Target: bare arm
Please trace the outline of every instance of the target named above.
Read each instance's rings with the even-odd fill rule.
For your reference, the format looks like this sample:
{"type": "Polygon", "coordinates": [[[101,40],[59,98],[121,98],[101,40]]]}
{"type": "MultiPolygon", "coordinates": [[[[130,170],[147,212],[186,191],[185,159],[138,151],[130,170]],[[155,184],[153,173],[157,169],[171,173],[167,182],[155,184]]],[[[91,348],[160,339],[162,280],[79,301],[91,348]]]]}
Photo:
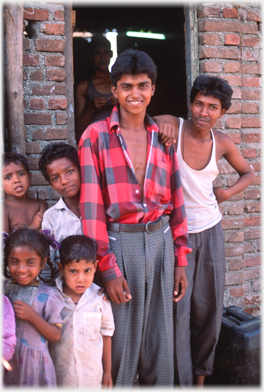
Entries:
{"type": "Polygon", "coordinates": [[[119,304],[122,303],[128,302],[132,297],[126,280],[123,276],[104,282],[104,285],[108,295],[109,295],[111,301],[119,304]]]}
{"type": "Polygon", "coordinates": [[[227,136],[222,134],[221,135],[219,131],[218,136],[220,143],[222,155],[232,167],[236,170],[239,175],[239,178],[235,184],[228,188],[221,188],[215,187],[214,190],[218,204],[229,199],[233,196],[241,192],[249,186],[255,179],[255,175],[252,169],[249,164],[242,155],[241,155],[233,141],[227,136]]]}
{"type": "Polygon", "coordinates": [[[103,373],[102,386],[107,388],[111,388],[113,384],[111,374],[111,347],[112,343],[111,340],[111,336],[103,336],[103,356],[102,360],[103,364],[103,373]]]}
{"type": "Polygon", "coordinates": [[[179,120],[178,118],[171,115],[163,115],[159,116],[156,116],[152,119],[156,122],[159,127],[159,138],[161,142],[167,145],[171,144],[172,143],[176,143],[177,141],[178,136],[179,120]]]}
{"type": "Polygon", "coordinates": [[[29,305],[22,301],[16,300],[13,305],[16,316],[21,319],[29,321],[38,331],[44,338],[51,342],[56,342],[60,340],[62,332],[62,328],[58,326],[51,324],[45,320],[29,305]]]}
{"type": "Polygon", "coordinates": [[[44,212],[48,209],[48,205],[46,201],[42,200],[40,202],[40,209],[37,213],[33,218],[32,223],[27,227],[29,228],[37,230],[40,230],[43,218],[44,212]]]}
{"type": "Polygon", "coordinates": [[[75,120],[76,134],[78,135],[77,139],[81,139],[80,138],[83,132],[87,127],[93,115],[95,108],[91,100],[87,106],[87,99],[88,81],[82,81],[77,85],[75,99],[75,120]]]}
{"type": "Polygon", "coordinates": [[[9,214],[7,206],[4,203],[3,214],[3,231],[7,233],[8,235],[9,233],[9,214]]]}

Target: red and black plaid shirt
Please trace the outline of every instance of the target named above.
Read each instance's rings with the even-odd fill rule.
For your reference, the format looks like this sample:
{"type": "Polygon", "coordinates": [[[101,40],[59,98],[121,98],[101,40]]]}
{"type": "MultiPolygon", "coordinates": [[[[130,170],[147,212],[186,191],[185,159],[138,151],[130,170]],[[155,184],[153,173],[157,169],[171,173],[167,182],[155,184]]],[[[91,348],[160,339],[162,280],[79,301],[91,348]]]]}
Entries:
{"type": "Polygon", "coordinates": [[[103,281],[111,280],[122,275],[117,265],[115,255],[109,250],[109,241],[106,223],[110,222],[130,224],[146,223],[150,221],[154,221],[164,214],[170,214],[170,225],[174,242],[176,266],[187,266],[186,254],[191,252],[187,229],[187,223],[177,158],[173,146],[168,147],[158,141],[158,127],[150,117],[146,115],[147,143],[147,162],[144,186],[144,192],[143,203],[140,192],[140,188],[135,175],[130,155],[125,141],[119,128],[119,118],[118,107],[115,106],[110,117],[104,120],[91,124],[82,135],[79,145],[79,157],[81,169],[81,177],[82,181],[80,195],[80,207],[84,234],[95,240],[97,244],[98,267],[103,281]]]}

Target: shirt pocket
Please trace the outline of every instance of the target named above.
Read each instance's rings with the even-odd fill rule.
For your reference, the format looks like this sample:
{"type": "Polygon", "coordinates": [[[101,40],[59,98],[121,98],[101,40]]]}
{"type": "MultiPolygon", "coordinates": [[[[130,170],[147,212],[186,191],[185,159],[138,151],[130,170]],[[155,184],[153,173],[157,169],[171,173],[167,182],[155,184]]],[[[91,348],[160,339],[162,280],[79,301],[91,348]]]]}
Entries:
{"type": "Polygon", "coordinates": [[[84,335],[85,339],[96,341],[94,340],[98,340],[100,332],[101,326],[101,313],[89,312],[85,312],[83,313],[84,321],[84,335]]]}

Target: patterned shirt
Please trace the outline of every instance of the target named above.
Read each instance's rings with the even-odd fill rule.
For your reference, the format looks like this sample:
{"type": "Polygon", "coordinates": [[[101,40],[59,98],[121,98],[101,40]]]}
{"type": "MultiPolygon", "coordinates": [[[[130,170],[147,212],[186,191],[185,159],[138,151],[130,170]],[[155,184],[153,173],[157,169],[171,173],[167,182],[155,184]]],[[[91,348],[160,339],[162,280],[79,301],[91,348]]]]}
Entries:
{"type": "Polygon", "coordinates": [[[140,192],[140,188],[136,178],[129,151],[124,138],[119,127],[119,116],[118,107],[115,106],[110,117],[104,120],[91,124],[84,132],[79,143],[79,157],[81,168],[81,177],[82,181],[80,195],[80,207],[84,234],[95,240],[97,244],[98,267],[103,281],[107,281],[122,275],[117,265],[115,255],[110,250],[107,229],[107,222],[127,224],[138,224],[156,220],[164,214],[170,214],[170,225],[174,242],[176,266],[187,266],[186,254],[192,252],[188,236],[183,195],[177,159],[173,145],[166,146],[158,141],[158,127],[150,117],[146,115],[145,122],[147,133],[147,163],[143,190],[144,194],[142,199],[140,192]]]}

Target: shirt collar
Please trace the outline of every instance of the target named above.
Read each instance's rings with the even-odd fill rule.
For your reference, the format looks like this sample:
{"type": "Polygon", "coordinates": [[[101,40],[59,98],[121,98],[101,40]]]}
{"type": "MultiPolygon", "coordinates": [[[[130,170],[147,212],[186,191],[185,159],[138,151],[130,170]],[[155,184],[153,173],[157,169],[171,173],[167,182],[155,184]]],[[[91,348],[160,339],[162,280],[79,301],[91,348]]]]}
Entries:
{"type": "MultiPolygon", "coordinates": [[[[71,298],[67,295],[63,293],[63,286],[62,288],[63,283],[63,279],[61,275],[55,279],[55,282],[57,287],[63,296],[65,300],[69,299],[70,302],[72,302],[71,298]]],[[[92,285],[88,288],[85,291],[79,301],[80,302],[83,298],[87,298],[87,297],[91,296],[92,293],[98,290],[99,290],[100,287],[94,283],[92,283],[92,285]]]]}
{"type": "Polygon", "coordinates": [[[61,197],[58,202],[54,205],[54,209],[55,208],[59,210],[64,209],[68,209],[68,208],[62,197],[61,197]]]}
{"type": "MultiPolygon", "coordinates": [[[[115,105],[112,111],[109,121],[110,127],[109,125],[110,133],[111,133],[116,130],[116,132],[120,133],[119,126],[119,110],[118,105],[115,105]]],[[[158,132],[159,130],[158,126],[148,114],[145,115],[146,127],[147,131],[151,131],[158,132]]]]}

